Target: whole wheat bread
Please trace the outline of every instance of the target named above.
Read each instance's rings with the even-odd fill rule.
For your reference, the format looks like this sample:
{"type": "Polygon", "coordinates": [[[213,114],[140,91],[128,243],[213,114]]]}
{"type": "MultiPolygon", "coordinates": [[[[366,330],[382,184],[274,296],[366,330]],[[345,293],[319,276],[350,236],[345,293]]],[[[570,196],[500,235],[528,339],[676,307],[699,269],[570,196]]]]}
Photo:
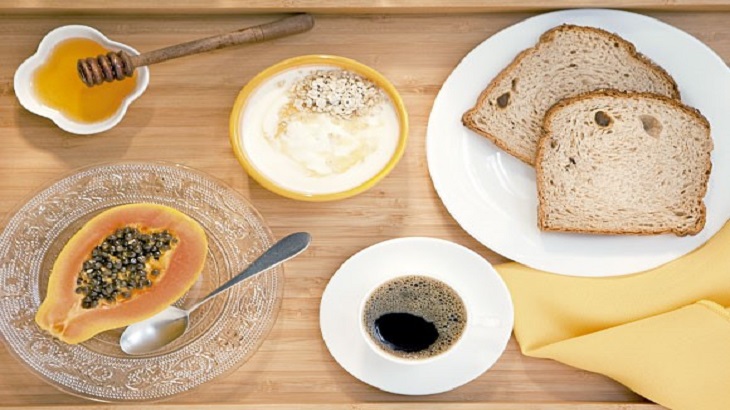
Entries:
{"type": "Polygon", "coordinates": [[[697,234],[705,226],[706,212],[703,198],[706,192],[711,166],[710,155],[713,147],[709,122],[696,110],[673,99],[646,93],[625,93],[612,90],[603,90],[589,93],[561,101],[546,113],[536,159],[536,172],[539,203],[538,224],[542,230],[618,234],[658,234],[671,232],[679,236],[697,234]]]}
{"type": "Polygon", "coordinates": [[[528,164],[534,164],[535,154],[543,117],[548,108],[562,99],[598,89],[614,89],[629,91],[651,92],[679,99],[679,94],[676,83],[663,69],[636,51],[634,45],[619,36],[597,28],[571,25],[562,25],[548,31],[542,35],[535,46],[520,53],[487,87],[480,95],[475,106],[463,115],[462,121],[465,126],[491,140],[499,147],[528,164]]]}

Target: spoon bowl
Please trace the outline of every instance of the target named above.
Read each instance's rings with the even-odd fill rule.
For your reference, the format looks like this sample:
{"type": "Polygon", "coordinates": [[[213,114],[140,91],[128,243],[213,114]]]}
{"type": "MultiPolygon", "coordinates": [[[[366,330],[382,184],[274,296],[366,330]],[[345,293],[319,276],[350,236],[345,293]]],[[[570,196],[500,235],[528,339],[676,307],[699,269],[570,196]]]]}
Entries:
{"type": "Polygon", "coordinates": [[[172,306],[171,306],[149,319],[130,325],[123,333],[120,340],[121,347],[124,352],[131,355],[139,355],[149,353],[157,350],[170,343],[185,333],[189,325],[189,315],[188,311],[172,306]]]}
{"type": "Polygon", "coordinates": [[[122,334],[120,340],[121,350],[130,355],[143,355],[151,353],[165,346],[184,334],[188,330],[190,314],[199,307],[227,289],[249,278],[266,271],[296,256],[305,250],[311,241],[311,237],[308,233],[300,232],[288,236],[277,242],[240,273],[213,291],[204,298],[188,309],[182,309],[172,306],[145,320],[128,326],[122,334]]]}

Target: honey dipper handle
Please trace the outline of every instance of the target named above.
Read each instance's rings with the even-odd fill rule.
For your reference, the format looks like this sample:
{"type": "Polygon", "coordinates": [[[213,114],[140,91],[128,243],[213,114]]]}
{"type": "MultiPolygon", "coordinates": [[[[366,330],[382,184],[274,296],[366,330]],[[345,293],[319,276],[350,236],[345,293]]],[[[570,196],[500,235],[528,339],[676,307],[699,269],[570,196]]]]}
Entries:
{"type": "Polygon", "coordinates": [[[312,16],[307,14],[298,14],[280,20],[255,26],[224,34],[210,37],[176,45],[130,57],[133,66],[138,67],[157,63],[180,57],[214,50],[238,44],[262,42],[308,31],[314,26],[314,20],[312,16]]]}

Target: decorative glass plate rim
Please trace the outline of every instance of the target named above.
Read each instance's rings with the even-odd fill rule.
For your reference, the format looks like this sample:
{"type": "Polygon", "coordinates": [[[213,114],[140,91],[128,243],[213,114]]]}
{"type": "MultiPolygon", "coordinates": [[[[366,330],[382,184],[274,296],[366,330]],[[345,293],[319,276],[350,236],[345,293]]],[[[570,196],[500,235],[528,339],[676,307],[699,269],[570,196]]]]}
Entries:
{"type": "MultiPolygon", "coordinates": [[[[42,206],[41,214],[51,208],[42,204],[54,195],[54,189],[67,189],[86,177],[109,177],[109,171],[130,172],[134,175],[147,170],[146,176],[162,181],[177,181],[189,184],[184,188],[204,199],[204,194],[224,202],[220,204],[204,203],[208,206],[225,206],[227,212],[240,211],[233,219],[239,219],[246,227],[231,225],[244,230],[244,239],[251,237],[262,245],[238,252],[226,251],[223,262],[229,276],[239,271],[264,249],[273,243],[273,235],[260,214],[244,196],[211,175],[184,165],[160,161],[117,161],[90,165],[72,171],[41,186],[22,201],[4,219],[0,236],[0,337],[13,357],[33,374],[63,392],[86,399],[102,402],[148,402],[165,400],[189,391],[213,379],[232,372],[253,356],[272,329],[279,311],[283,294],[283,267],[280,266],[249,280],[251,284],[233,288],[221,297],[224,311],[215,321],[215,334],[225,336],[228,330],[239,337],[237,345],[221,337],[222,342],[228,344],[229,352],[211,351],[212,336],[204,335],[186,345],[160,355],[112,357],[88,350],[83,345],[66,345],[39,329],[32,319],[41,298],[37,292],[40,264],[39,260],[32,263],[33,272],[25,281],[12,276],[13,268],[17,267],[18,259],[13,257],[11,252],[15,247],[11,242],[23,222],[28,222],[29,213],[42,206]],[[165,372],[176,371],[175,376],[189,375],[168,380],[163,388],[111,391],[104,387],[80,389],[63,381],[70,370],[57,367],[55,376],[43,367],[47,362],[35,363],[28,360],[34,358],[30,353],[18,350],[23,341],[40,345],[51,357],[92,358],[88,374],[98,371],[101,379],[110,379],[119,368],[106,366],[110,362],[116,366],[123,364],[121,371],[136,371],[137,380],[144,384],[166,376],[165,372]],[[254,318],[247,330],[255,337],[245,338],[238,332],[242,328],[230,317],[242,317],[239,310],[245,307],[244,292],[252,292],[255,296],[264,298],[263,309],[256,310],[260,317],[254,318]],[[24,319],[6,320],[14,315],[6,308],[24,298],[15,290],[20,288],[31,290],[30,295],[24,294],[26,301],[30,299],[34,309],[24,309],[25,320],[33,323],[24,331],[38,338],[32,341],[18,340],[19,332],[11,322],[19,323],[24,319]]],[[[79,205],[51,231],[34,245],[44,245],[33,255],[42,259],[61,229],[85,215],[117,204],[148,201],[180,207],[166,190],[158,194],[140,193],[138,199],[118,197],[110,203],[90,201],[89,210],[79,205]]],[[[211,235],[209,221],[199,221],[206,229],[210,241],[221,241],[211,235]]],[[[223,247],[236,249],[234,244],[222,243],[223,247]]],[[[77,377],[85,376],[76,368],[77,377]]],[[[119,182],[129,186],[129,181],[119,182]]]]}

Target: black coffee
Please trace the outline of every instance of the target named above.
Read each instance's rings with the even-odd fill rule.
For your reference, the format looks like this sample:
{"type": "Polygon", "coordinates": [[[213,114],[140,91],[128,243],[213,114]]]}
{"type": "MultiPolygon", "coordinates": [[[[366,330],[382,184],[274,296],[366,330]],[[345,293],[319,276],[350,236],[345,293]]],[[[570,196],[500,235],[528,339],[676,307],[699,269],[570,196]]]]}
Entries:
{"type": "Polygon", "coordinates": [[[466,310],[461,299],[452,288],[440,281],[429,277],[411,275],[398,278],[385,283],[376,289],[365,304],[363,315],[364,324],[370,336],[381,349],[400,358],[421,359],[434,356],[446,351],[460,338],[466,323],[466,310]]]}
{"type": "Polygon", "coordinates": [[[428,348],[438,339],[439,333],[434,323],[430,322],[423,318],[409,313],[388,313],[377,318],[374,323],[374,330],[377,338],[391,349],[407,353],[412,353],[419,352],[428,348]]]}

